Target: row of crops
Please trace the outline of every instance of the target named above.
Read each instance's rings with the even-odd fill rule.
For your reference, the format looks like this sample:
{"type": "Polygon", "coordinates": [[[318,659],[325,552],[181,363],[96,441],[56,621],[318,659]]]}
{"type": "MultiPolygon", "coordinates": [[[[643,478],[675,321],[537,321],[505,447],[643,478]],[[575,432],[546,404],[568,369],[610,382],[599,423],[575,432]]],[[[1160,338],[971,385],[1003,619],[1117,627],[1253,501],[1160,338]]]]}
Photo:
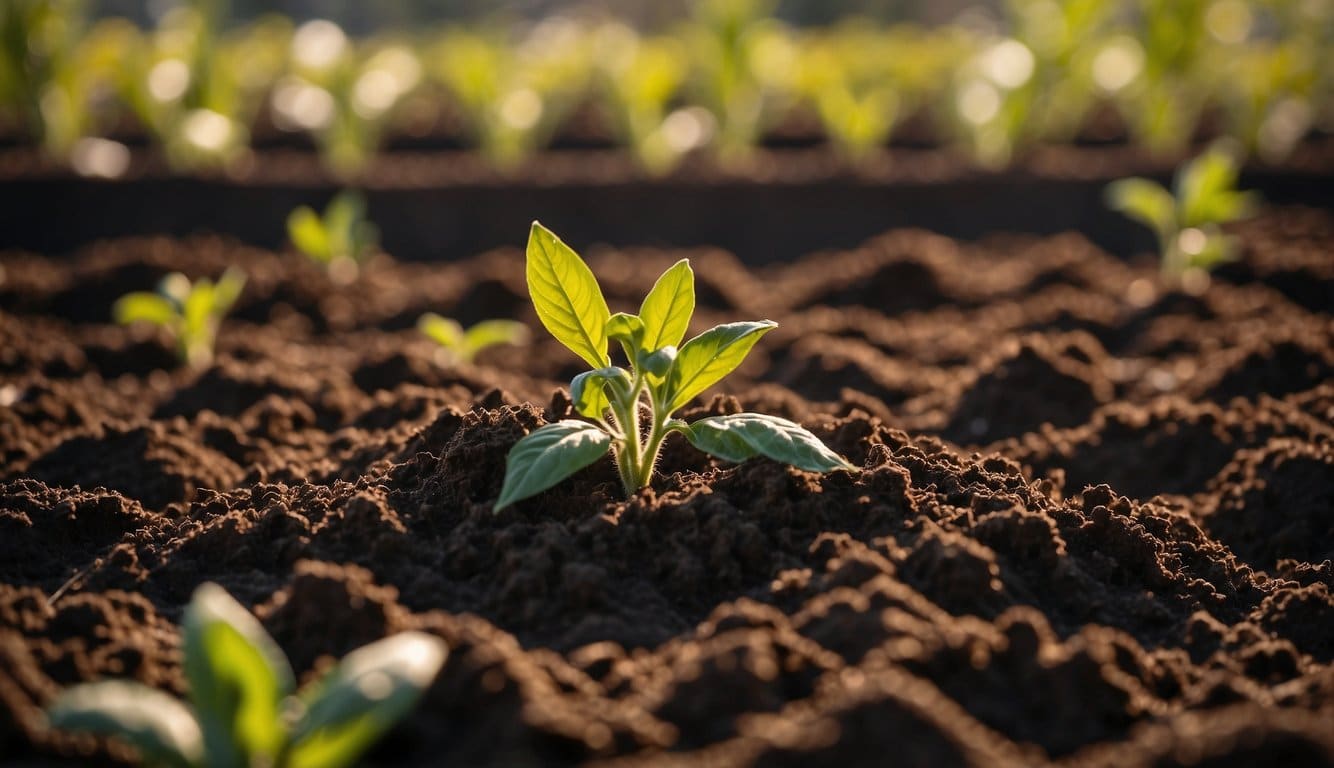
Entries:
{"type": "Polygon", "coordinates": [[[172,7],[149,29],[115,18],[92,20],[80,14],[78,0],[10,0],[0,5],[0,129],[12,141],[39,143],[50,157],[88,175],[118,176],[129,163],[129,144],[152,143],[176,169],[227,168],[269,141],[311,141],[333,173],[355,176],[391,138],[442,136],[474,148],[498,169],[511,169],[565,135],[593,136],[627,149],[647,173],[667,173],[691,152],[711,153],[728,163],[797,125],[855,160],[881,149],[912,124],[929,143],[959,146],[985,166],[1002,166],[1031,146],[1091,139],[1128,139],[1157,154],[1173,155],[1199,134],[1228,134],[1266,161],[1280,160],[1313,131],[1334,129],[1334,0],[1009,0],[1000,15],[966,14],[954,24],[929,28],[852,19],[826,28],[792,28],[773,18],[764,0],[701,0],[688,17],[663,29],[637,30],[608,18],[558,17],[524,24],[496,21],[351,39],[333,22],[266,17],[241,26],[227,24],[216,3],[198,2],[172,7]]]}

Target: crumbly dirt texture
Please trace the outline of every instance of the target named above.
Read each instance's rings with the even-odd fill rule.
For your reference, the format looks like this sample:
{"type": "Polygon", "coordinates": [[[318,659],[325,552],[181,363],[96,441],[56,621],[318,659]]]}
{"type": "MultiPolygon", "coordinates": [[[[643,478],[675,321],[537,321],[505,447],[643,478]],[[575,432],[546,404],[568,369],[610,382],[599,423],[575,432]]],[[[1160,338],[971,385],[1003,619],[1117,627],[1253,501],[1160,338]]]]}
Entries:
{"type": "Polygon", "coordinates": [[[406,264],[381,257],[343,287],[297,257],[210,237],[112,240],[60,257],[7,252],[0,263],[0,757],[26,765],[127,761],[120,746],[44,731],[39,711],[64,685],[118,676],[183,693],[177,622],[194,587],[215,580],[257,613],[306,681],[350,649],[406,628],[442,635],[452,654],[418,710],[367,756],[373,765],[786,766],[790,765],[1035,766],[1334,766],[1334,220],[1325,212],[1287,207],[1235,228],[1244,250],[1200,296],[1160,289],[1153,267],[1110,258],[1079,236],[995,237],[970,245],[920,231],[893,231],[853,249],[754,270],[718,250],[584,249],[614,310],[632,310],[665,266],[690,256],[701,302],[694,331],[718,322],[768,317],[780,323],[736,374],[684,412],[686,418],[753,409],[799,420],[862,470],[818,477],[764,460],[729,466],[669,440],[653,487],[625,501],[609,460],[501,514],[492,513],[509,447],[526,432],[572,413],[565,387],[579,361],[540,331],[527,300],[521,250],[508,248],[456,263],[406,264]],[[174,270],[213,276],[230,263],[246,268],[251,281],[221,335],[215,366],[179,371],[162,336],[109,324],[111,301],[174,270]],[[473,366],[449,362],[413,325],[428,310],[465,321],[514,316],[534,324],[531,347],[487,350],[473,366]]]}

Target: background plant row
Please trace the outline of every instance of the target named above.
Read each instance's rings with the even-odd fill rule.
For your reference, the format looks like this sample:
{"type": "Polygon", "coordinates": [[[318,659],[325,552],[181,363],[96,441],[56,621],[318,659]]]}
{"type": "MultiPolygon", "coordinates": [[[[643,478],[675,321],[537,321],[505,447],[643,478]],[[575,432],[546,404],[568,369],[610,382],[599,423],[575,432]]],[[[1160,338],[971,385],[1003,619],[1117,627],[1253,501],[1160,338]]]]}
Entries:
{"type": "Polygon", "coordinates": [[[880,150],[909,121],[931,142],[958,144],[984,165],[999,166],[1036,144],[1125,137],[1156,154],[1174,155],[1199,133],[1228,133],[1266,161],[1280,160],[1313,131],[1334,129],[1334,0],[1010,0],[1000,17],[967,13],[954,24],[929,27],[848,19],[831,26],[796,29],[772,18],[764,0],[701,0],[686,19],[643,31],[604,17],[555,16],[533,23],[488,22],[351,39],[333,22],[266,17],[242,26],[228,26],[217,3],[206,0],[174,6],[147,29],[118,18],[89,20],[76,0],[12,0],[0,5],[0,121],[9,137],[40,144],[50,156],[88,175],[117,176],[128,166],[128,145],[147,139],[178,169],[217,168],[243,162],[253,146],[307,136],[335,174],[356,175],[389,138],[444,137],[474,147],[499,169],[510,169],[565,135],[625,146],[648,173],[666,173],[691,152],[709,152],[725,162],[744,158],[754,146],[793,131],[824,139],[853,159],[880,150]]]}

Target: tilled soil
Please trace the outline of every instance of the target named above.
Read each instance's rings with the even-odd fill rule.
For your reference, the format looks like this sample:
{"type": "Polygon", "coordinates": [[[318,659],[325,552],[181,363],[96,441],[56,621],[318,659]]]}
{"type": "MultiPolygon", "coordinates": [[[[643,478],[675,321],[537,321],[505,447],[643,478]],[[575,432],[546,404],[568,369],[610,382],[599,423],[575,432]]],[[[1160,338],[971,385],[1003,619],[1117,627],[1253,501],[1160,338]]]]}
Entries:
{"type": "Polygon", "coordinates": [[[609,460],[504,513],[492,514],[509,446],[528,430],[572,413],[564,388],[578,361],[539,331],[531,347],[488,350],[476,365],[450,364],[413,327],[428,309],[469,321],[511,315],[533,323],[517,248],[450,264],[372,263],[352,286],[335,286],[299,259],[217,238],[109,240],[62,259],[8,252],[0,263],[0,756],[19,764],[124,760],[116,746],[44,732],[38,709],[63,686],[108,675],[183,692],[176,621],[196,585],[215,580],[256,611],[305,680],[349,649],[411,627],[444,636],[453,653],[418,711],[369,755],[374,765],[794,765],[1019,766],[1334,765],[1334,217],[1313,210],[1279,209],[1236,229],[1246,247],[1201,296],[1159,290],[1152,265],[1125,265],[1072,234],[965,244],[921,231],[893,231],[854,249],[752,271],[724,251],[590,250],[613,309],[633,309],[661,269],[688,255],[700,281],[697,326],[766,316],[780,323],[738,372],[684,417],[755,409],[800,420],[863,470],[818,477],[762,460],[732,467],[669,441],[654,488],[625,501],[609,460]],[[107,324],[112,300],[173,270],[214,275],[229,263],[244,266],[251,279],[208,371],[178,371],[162,337],[107,324]]]}

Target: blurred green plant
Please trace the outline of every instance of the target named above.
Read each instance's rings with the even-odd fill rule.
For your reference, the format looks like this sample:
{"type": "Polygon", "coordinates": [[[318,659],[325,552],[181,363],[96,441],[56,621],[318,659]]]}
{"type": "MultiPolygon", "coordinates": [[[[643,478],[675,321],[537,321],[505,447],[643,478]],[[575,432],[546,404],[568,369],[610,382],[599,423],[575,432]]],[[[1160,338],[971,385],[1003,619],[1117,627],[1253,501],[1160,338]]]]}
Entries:
{"type": "Polygon", "coordinates": [[[194,282],[180,272],[170,273],[160,281],[156,292],[133,292],[120,297],[113,306],[113,317],[118,324],[146,322],[163,328],[173,340],[180,360],[189,367],[200,368],[211,364],[217,333],[222,319],[230,310],[242,292],[246,279],[244,273],[234,267],[228,267],[216,283],[204,277],[194,282]]]}
{"type": "Polygon", "coordinates": [[[484,155],[499,169],[512,170],[549,141],[557,126],[577,107],[587,91],[593,72],[589,42],[581,25],[556,16],[535,26],[515,44],[501,31],[454,28],[447,31],[428,57],[430,74],[446,88],[460,110],[469,132],[484,155]]]}
{"type": "Polygon", "coordinates": [[[598,90],[601,105],[608,115],[613,131],[619,140],[630,148],[641,167],[653,175],[661,175],[673,169],[685,155],[707,138],[698,127],[702,119],[688,109],[673,111],[670,107],[679,96],[690,66],[686,48],[680,41],[670,36],[642,37],[628,26],[610,21],[597,29],[594,38],[598,90]]]}
{"type": "Polygon", "coordinates": [[[696,0],[691,18],[681,29],[680,36],[687,46],[692,64],[687,87],[692,97],[711,118],[702,121],[703,113],[697,113],[695,132],[702,143],[710,138],[722,162],[745,160],[760,139],[763,132],[780,118],[795,100],[798,53],[790,30],[770,16],[775,0],[696,0]]]}
{"type": "MultiPolygon", "coordinates": [[[[0,112],[9,120],[22,123],[52,157],[69,160],[79,140],[102,129],[106,110],[98,108],[106,97],[119,56],[128,46],[104,28],[87,29],[84,0],[8,0],[0,5],[0,112]]],[[[115,31],[123,33],[128,25],[122,25],[115,31]]]]}
{"type": "Polygon", "coordinates": [[[1069,141],[1076,136],[1097,100],[1094,76],[1095,42],[1106,38],[1112,7],[1103,0],[1009,0],[1005,5],[1010,36],[980,41],[973,57],[956,72],[954,99],[955,124],[967,140],[974,155],[982,164],[994,167],[1007,164],[1015,153],[1038,142],[1069,141]]]}
{"type": "Polygon", "coordinates": [[[374,252],[378,245],[379,229],[366,217],[366,203],[363,194],[353,190],[345,190],[334,197],[321,215],[309,206],[300,206],[290,213],[287,220],[287,228],[290,241],[300,252],[321,265],[335,282],[346,283],[355,278],[361,266],[374,252]]]}
{"type": "Polygon", "coordinates": [[[137,749],[144,763],[179,768],[336,768],[353,765],[362,752],[411,711],[446,659],[448,648],[438,637],[415,631],[397,634],[351,652],[313,684],[297,691],[294,675],[284,654],[255,617],[216,584],[205,583],[196,590],[185,612],[182,626],[183,664],[189,690],[187,703],[138,682],[115,680],[78,685],[61,693],[46,711],[51,728],[113,737],[137,749]]]}
{"type": "Polygon", "coordinates": [[[351,178],[364,171],[381,144],[386,126],[393,120],[397,110],[421,87],[424,67],[414,46],[402,40],[381,39],[359,44],[349,39],[341,28],[331,21],[319,19],[306,22],[292,34],[287,72],[273,87],[271,102],[276,123],[283,129],[309,132],[319,147],[325,166],[341,178],[351,178]]]}
{"type": "Polygon", "coordinates": [[[1226,81],[1226,67],[1220,64],[1235,56],[1253,28],[1250,7],[1245,0],[1137,0],[1135,23],[1119,40],[1120,59],[1134,74],[1122,82],[1113,76],[1110,90],[1134,139],[1156,155],[1171,155],[1185,151],[1194,136],[1204,110],[1213,102],[1226,81]]]}
{"type": "Polygon", "coordinates": [[[417,326],[422,333],[437,343],[450,361],[472,362],[478,353],[489,347],[507,344],[515,345],[525,343],[530,335],[527,326],[517,321],[497,319],[482,321],[465,330],[459,322],[435,313],[426,313],[419,318],[417,326]]]}
{"type": "Polygon", "coordinates": [[[1258,203],[1257,194],[1236,190],[1239,173],[1237,154],[1228,143],[1216,142],[1210,148],[1178,169],[1171,192],[1156,182],[1141,178],[1122,179],[1108,186],[1105,197],[1111,207],[1147,225],[1157,236],[1163,277],[1169,284],[1180,285],[1193,273],[1205,272],[1235,257],[1236,239],[1222,231],[1222,225],[1253,215],[1258,203]]]}

